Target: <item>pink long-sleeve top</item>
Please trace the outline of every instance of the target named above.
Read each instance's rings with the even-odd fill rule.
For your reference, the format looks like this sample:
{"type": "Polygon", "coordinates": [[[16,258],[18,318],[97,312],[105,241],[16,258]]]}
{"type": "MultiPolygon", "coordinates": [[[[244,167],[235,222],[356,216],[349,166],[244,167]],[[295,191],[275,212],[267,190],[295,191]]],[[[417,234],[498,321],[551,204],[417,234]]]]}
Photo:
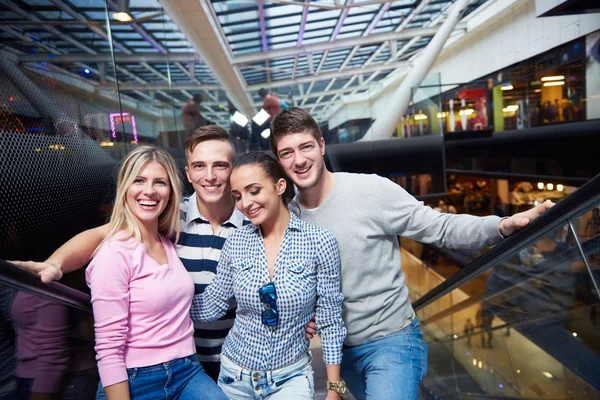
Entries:
{"type": "Polygon", "coordinates": [[[160,264],[150,257],[144,245],[131,238],[127,240],[114,239],[103,245],[91,262],[86,271],[86,281],[90,288],[95,322],[95,332],[97,359],[101,381],[104,387],[128,380],[127,368],[150,366],[194,354],[193,327],[189,312],[194,292],[194,284],[189,274],[181,263],[171,242],[163,238],[162,241],[168,257],[168,264],[160,264]]]}

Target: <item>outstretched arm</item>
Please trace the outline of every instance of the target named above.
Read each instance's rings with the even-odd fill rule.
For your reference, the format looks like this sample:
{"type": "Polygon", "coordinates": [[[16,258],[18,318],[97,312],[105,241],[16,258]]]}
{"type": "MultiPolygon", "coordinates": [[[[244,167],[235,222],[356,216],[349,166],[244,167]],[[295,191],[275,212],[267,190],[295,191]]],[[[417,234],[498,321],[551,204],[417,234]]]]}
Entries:
{"type": "Polygon", "coordinates": [[[109,228],[108,223],[99,227],[87,230],[73,237],[58,249],[44,262],[24,261],[9,261],[20,267],[40,275],[42,282],[48,283],[54,280],[60,280],[63,274],[75,271],[86,265],[90,260],[94,251],[108,233],[109,228]]]}
{"type": "Polygon", "coordinates": [[[190,316],[194,322],[205,323],[215,321],[225,315],[229,307],[229,302],[233,295],[233,286],[234,272],[230,264],[230,241],[228,238],[223,247],[217,268],[217,274],[213,281],[208,285],[203,293],[194,295],[190,311],[190,316]]]}
{"type": "MultiPolygon", "coordinates": [[[[326,233],[320,245],[319,254],[319,262],[317,274],[316,326],[320,335],[323,351],[323,359],[326,366],[327,381],[332,382],[337,382],[341,381],[340,372],[340,366],[342,359],[342,346],[347,333],[342,318],[342,308],[343,296],[340,291],[340,257],[337,242],[331,234],[326,233]]],[[[337,400],[341,398],[337,392],[328,391],[326,400],[337,400]]]]}

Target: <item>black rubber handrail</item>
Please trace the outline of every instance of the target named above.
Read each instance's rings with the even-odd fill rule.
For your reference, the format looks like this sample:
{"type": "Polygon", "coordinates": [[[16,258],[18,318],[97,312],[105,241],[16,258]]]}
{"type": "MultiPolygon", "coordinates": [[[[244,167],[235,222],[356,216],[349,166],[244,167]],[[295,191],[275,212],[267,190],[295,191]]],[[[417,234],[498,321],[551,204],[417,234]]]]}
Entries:
{"type": "Polygon", "coordinates": [[[527,226],[500,243],[457,273],[434,288],[412,303],[413,310],[417,311],[432,303],[491,268],[508,256],[514,253],[516,249],[520,249],[535,242],[549,232],[557,229],[566,224],[568,219],[584,213],[600,203],[600,174],[586,183],[572,194],[568,196],[542,215],[534,220],[527,226]]]}
{"type": "Polygon", "coordinates": [[[85,311],[92,312],[92,309],[89,295],[80,291],[56,282],[52,282],[48,284],[42,283],[38,275],[20,268],[13,264],[4,260],[0,260],[0,283],[1,283],[19,290],[43,297],[53,301],[85,311]]]}

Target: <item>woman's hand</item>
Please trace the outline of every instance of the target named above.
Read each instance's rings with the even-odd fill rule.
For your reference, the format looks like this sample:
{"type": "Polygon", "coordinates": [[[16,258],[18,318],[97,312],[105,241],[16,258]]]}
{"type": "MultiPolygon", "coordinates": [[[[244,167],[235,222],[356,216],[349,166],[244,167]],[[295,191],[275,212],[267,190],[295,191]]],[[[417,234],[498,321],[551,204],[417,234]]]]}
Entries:
{"type": "Polygon", "coordinates": [[[62,271],[55,265],[49,262],[20,261],[8,261],[21,268],[37,274],[40,276],[42,282],[47,284],[53,281],[56,281],[61,279],[63,275],[62,271]]]}

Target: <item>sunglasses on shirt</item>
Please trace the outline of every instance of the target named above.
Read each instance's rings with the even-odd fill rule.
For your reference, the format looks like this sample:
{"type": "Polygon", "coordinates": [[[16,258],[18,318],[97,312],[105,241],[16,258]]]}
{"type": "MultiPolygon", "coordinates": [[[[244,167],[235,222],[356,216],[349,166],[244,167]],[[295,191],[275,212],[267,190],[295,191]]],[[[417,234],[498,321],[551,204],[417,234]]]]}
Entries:
{"type": "Polygon", "coordinates": [[[277,326],[279,319],[279,313],[278,315],[276,300],[277,302],[277,295],[275,286],[274,282],[269,282],[260,288],[258,292],[259,294],[260,300],[265,308],[262,313],[261,316],[262,323],[267,326],[272,327],[277,326]]]}

